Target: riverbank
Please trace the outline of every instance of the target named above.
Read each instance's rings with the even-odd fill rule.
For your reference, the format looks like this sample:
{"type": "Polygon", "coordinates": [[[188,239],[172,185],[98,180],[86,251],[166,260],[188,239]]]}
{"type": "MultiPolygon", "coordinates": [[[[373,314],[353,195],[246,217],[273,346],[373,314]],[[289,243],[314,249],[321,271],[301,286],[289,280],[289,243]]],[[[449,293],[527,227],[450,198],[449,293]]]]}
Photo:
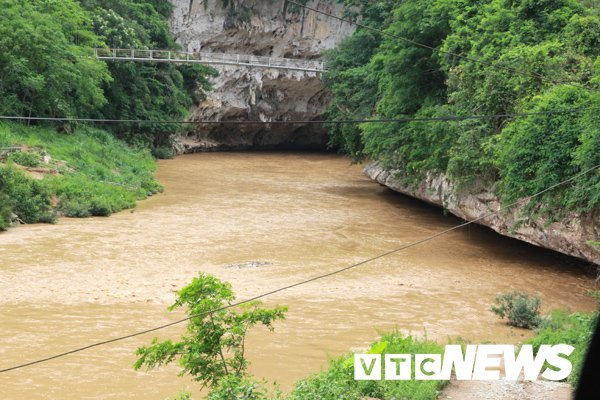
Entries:
{"type": "Polygon", "coordinates": [[[526,207],[526,201],[520,206],[507,210],[501,209],[503,205],[492,189],[482,187],[476,192],[465,191],[461,192],[444,174],[430,175],[418,185],[410,185],[395,177],[397,171],[387,171],[380,163],[374,162],[365,167],[364,172],[370,179],[400,193],[422,200],[440,207],[465,220],[477,220],[478,224],[486,226],[502,235],[514,238],[541,247],[556,251],[600,265],[600,247],[590,244],[600,236],[600,209],[596,209],[589,213],[579,214],[572,212],[567,216],[558,221],[549,221],[548,217],[525,217],[523,211],[526,207]]]}
{"type": "Polygon", "coordinates": [[[73,132],[58,132],[51,127],[31,126],[14,123],[0,123],[0,197],[2,201],[0,213],[0,230],[8,228],[13,223],[53,222],[57,216],[81,217],[104,216],[135,206],[136,202],[162,190],[161,185],[152,177],[157,165],[148,150],[132,148],[109,133],[99,129],[84,127],[72,128],[73,132]]]}

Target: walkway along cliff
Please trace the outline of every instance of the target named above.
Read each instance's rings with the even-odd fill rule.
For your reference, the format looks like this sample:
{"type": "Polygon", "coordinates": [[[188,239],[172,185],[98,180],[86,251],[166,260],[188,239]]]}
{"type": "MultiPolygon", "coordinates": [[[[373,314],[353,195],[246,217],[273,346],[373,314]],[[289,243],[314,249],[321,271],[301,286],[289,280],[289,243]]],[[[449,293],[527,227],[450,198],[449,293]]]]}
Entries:
{"type": "MultiPolygon", "coordinates": [[[[172,30],[175,38],[185,51],[239,54],[321,61],[323,52],[334,47],[353,32],[355,26],[295,8],[286,1],[232,0],[225,6],[223,0],[171,0],[175,7],[171,22],[172,30]]],[[[220,76],[212,80],[214,89],[203,103],[192,111],[191,120],[255,120],[259,121],[322,120],[331,96],[324,89],[321,73],[230,66],[218,67],[220,76]]],[[[180,152],[282,148],[299,149],[325,149],[328,140],[326,131],[323,126],[316,124],[297,124],[299,125],[209,126],[198,125],[183,142],[180,152]]],[[[308,5],[336,14],[342,14],[342,6],[329,1],[309,1],[308,5]]]]}

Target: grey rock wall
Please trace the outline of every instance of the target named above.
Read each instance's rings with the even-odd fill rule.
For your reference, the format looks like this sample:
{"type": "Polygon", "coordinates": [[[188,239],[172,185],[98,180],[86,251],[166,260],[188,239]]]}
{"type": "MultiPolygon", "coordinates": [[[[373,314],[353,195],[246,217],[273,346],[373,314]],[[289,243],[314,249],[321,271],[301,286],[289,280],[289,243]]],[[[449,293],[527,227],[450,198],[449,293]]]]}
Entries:
{"type": "MultiPolygon", "coordinates": [[[[230,0],[233,6],[223,7],[223,0],[171,0],[175,7],[171,21],[172,31],[177,41],[188,51],[208,51],[224,53],[306,59],[310,60],[321,59],[323,52],[336,46],[344,38],[353,32],[354,26],[311,12],[290,13],[290,4],[284,0],[230,0]]],[[[217,68],[221,75],[213,80],[214,89],[203,103],[192,111],[192,120],[258,120],[262,121],[321,120],[330,100],[330,95],[324,90],[322,77],[314,73],[268,69],[252,69],[245,67],[226,66],[217,68]]],[[[186,152],[214,150],[231,150],[287,147],[297,149],[325,148],[327,141],[327,133],[322,126],[314,124],[297,124],[299,125],[198,126],[191,136],[183,140],[181,149],[186,152]]],[[[307,2],[309,6],[338,15],[342,15],[342,6],[332,1],[315,0],[307,2]]]]}
{"type": "Polygon", "coordinates": [[[477,223],[489,227],[500,234],[518,239],[535,245],[553,250],[600,265],[600,250],[596,247],[589,245],[588,241],[600,241],[600,209],[585,215],[572,214],[562,220],[547,225],[547,220],[541,218],[519,224],[521,207],[516,207],[509,212],[501,210],[501,204],[499,200],[491,190],[482,189],[477,193],[458,193],[453,184],[442,174],[429,176],[416,188],[405,186],[395,176],[395,171],[387,171],[377,162],[367,165],[364,171],[369,178],[396,191],[425,201],[435,205],[443,207],[455,215],[466,220],[473,220],[481,218],[477,223]]]}

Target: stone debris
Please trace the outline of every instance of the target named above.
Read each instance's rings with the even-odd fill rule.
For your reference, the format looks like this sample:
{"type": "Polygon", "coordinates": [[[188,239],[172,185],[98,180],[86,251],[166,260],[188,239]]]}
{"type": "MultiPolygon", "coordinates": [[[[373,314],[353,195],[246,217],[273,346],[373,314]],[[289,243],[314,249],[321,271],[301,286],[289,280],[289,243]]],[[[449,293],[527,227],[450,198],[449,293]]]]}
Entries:
{"type": "Polygon", "coordinates": [[[273,264],[269,262],[255,261],[248,261],[250,262],[239,263],[227,265],[225,268],[235,269],[239,269],[256,268],[271,265],[273,264]]]}

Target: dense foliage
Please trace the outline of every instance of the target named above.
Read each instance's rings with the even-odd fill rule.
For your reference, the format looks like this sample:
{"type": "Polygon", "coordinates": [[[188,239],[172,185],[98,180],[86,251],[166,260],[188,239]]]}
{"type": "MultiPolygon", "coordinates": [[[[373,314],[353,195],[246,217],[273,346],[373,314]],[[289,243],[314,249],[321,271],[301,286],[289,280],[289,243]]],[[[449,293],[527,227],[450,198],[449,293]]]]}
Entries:
{"type": "MultiPolygon", "coordinates": [[[[369,117],[374,119],[387,118],[439,117],[451,115],[493,115],[517,113],[535,113],[576,108],[593,108],[585,111],[511,118],[502,117],[455,121],[416,121],[400,123],[366,123],[358,126],[331,124],[331,144],[343,150],[356,160],[368,158],[382,161],[387,167],[397,169],[407,182],[417,181],[427,173],[446,173],[463,188],[478,182],[490,186],[495,183],[502,200],[507,203],[539,191],[600,163],[600,43],[600,18],[596,3],[570,0],[483,0],[418,0],[406,2],[391,2],[387,0],[344,0],[350,10],[358,10],[364,24],[385,29],[386,35],[360,28],[329,55],[328,85],[335,95],[329,111],[329,120],[369,117]],[[414,42],[425,44],[435,50],[417,46],[414,42]]],[[[598,206],[600,199],[600,174],[596,172],[579,177],[565,188],[544,194],[541,211],[572,210],[586,211],[598,206]]]]}
{"type": "Polygon", "coordinates": [[[0,230],[5,229],[12,221],[12,214],[17,215],[20,220],[26,223],[41,222],[52,222],[54,219],[54,213],[51,206],[51,192],[46,186],[30,177],[13,164],[3,165],[0,164],[0,230]]]}
{"type": "MultiPolygon", "coordinates": [[[[166,121],[184,119],[192,105],[202,100],[206,91],[210,89],[207,76],[217,74],[213,69],[197,65],[178,65],[166,63],[103,62],[93,57],[93,47],[178,49],[170,33],[168,19],[172,11],[172,4],[161,0],[0,0],[0,115],[32,117],[90,118],[166,121]]],[[[159,190],[160,186],[152,178],[154,164],[146,148],[152,147],[155,157],[169,157],[171,140],[179,125],[162,123],[112,123],[92,128],[70,123],[44,124],[31,120],[27,125],[7,124],[0,125],[0,147],[16,145],[31,147],[25,151],[15,152],[0,160],[8,165],[0,164],[0,229],[4,229],[18,217],[23,222],[53,221],[54,209],[67,216],[107,215],[135,205],[135,201],[159,190]],[[45,169],[56,172],[39,181],[23,171],[27,167],[45,169]],[[129,148],[109,134],[96,128],[107,130],[131,144],[129,148]],[[45,152],[55,161],[50,164],[40,162],[45,152]]]]}
{"type": "MultiPolygon", "coordinates": [[[[178,66],[170,63],[144,63],[122,62],[105,63],[92,57],[92,47],[177,49],[169,30],[168,18],[172,10],[172,4],[159,0],[38,0],[34,1],[16,0],[0,0],[0,114],[6,115],[119,119],[166,120],[181,119],[185,117],[190,107],[202,99],[205,91],[210,87],[206,77],[216,73],[213,69],[197,65],[178,66]]],[[[131,143],[159,146],[164,146],[178,127],[172,124],[110,124],[105,127],[131,143]]]]}
{"type": "Polygon", "coordinates": [[[49,0],[30,1],[18,0],[0,0],[0,97],[0,114],[7,115],[65,117],[88,116],[107,103],[101,87],[112,79],[105,64],[90,58],[88,49],[102,44],[101,40],[92,30],[89,14],[74,0],[55,1],[49,0]]]}

